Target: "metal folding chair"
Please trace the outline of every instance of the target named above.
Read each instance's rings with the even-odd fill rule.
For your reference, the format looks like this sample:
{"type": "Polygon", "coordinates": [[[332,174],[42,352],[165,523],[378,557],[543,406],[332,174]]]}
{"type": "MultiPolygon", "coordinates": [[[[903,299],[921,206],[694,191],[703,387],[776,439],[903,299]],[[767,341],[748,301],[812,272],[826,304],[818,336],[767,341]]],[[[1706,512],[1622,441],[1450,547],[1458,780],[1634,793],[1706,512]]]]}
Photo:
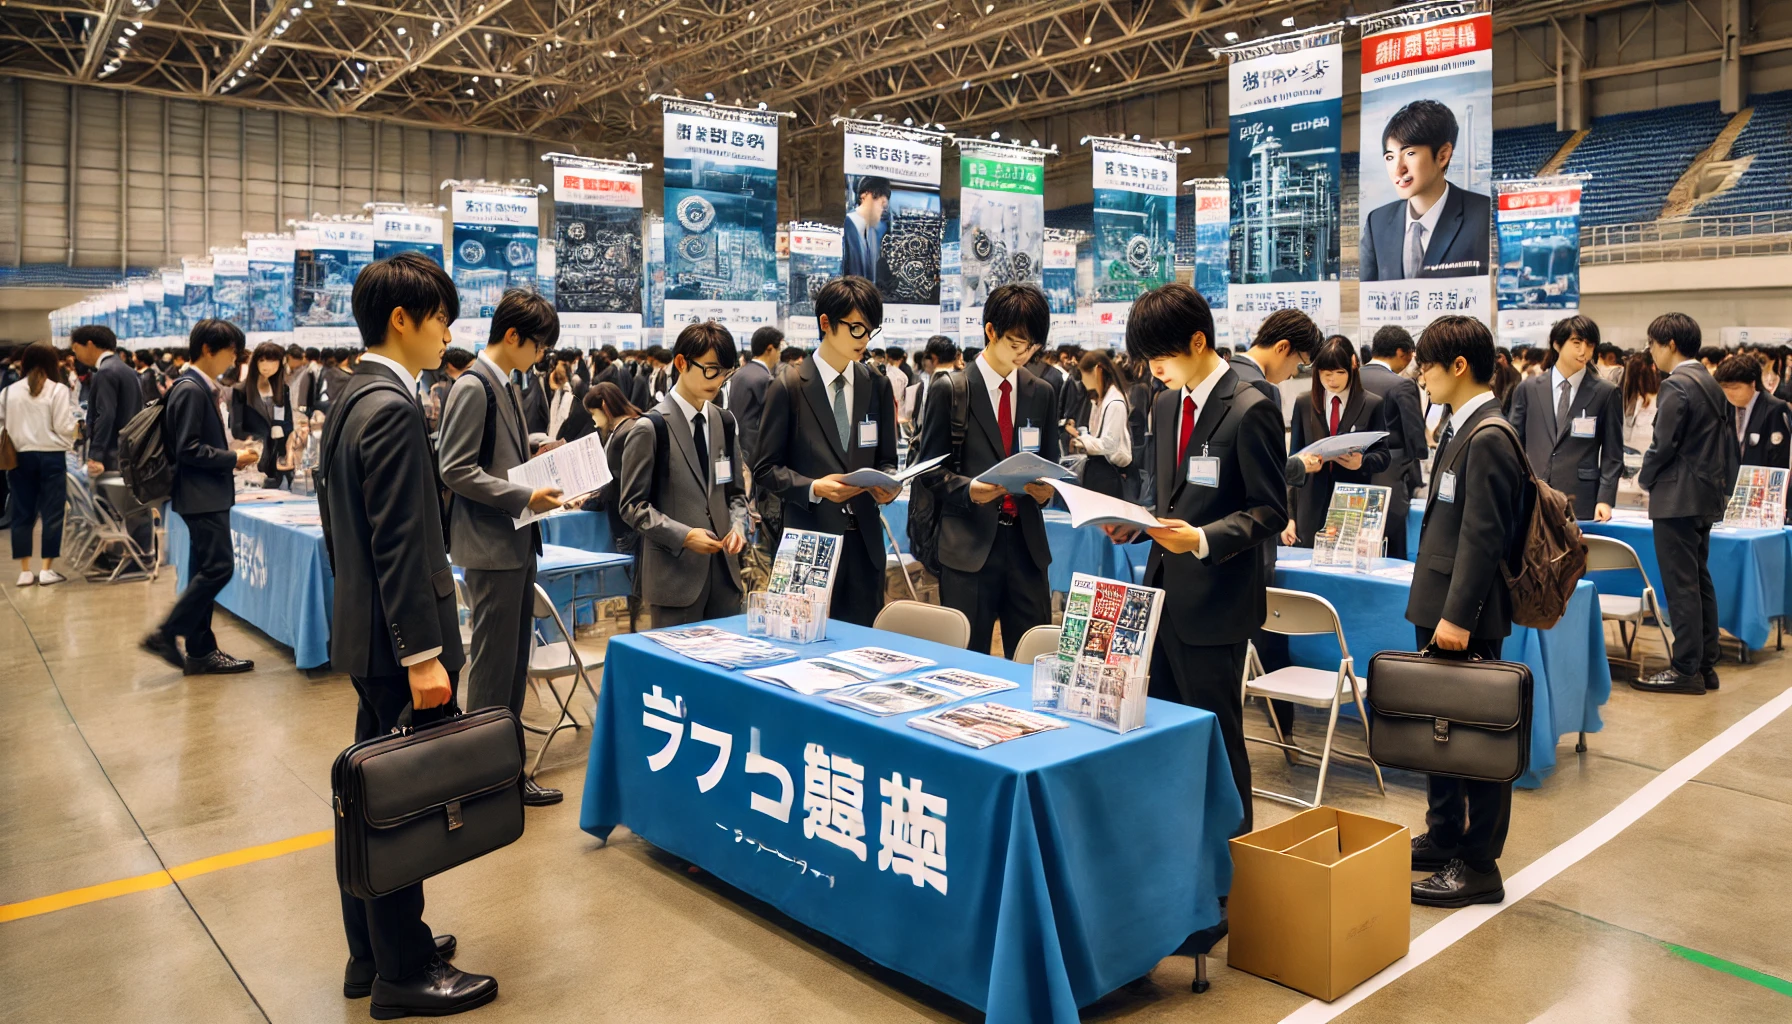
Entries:
{"type": "Polygon", "coordinates": [[[1666,615],[1635,550],[1625,542],[1612,538],[1590,534],[1584,536],[1588,551],[1587,571],[1634,571],[1642,582],[1642,593],[1637,597],[1600,593],[1599,600],[1602,621],[1616,621],[1627,660],[1637,660],[1641,677],[1641,660],[1633,658],[1633,647],[1641,628],[1652,615],[1665,651],[1672,651],[1666,628],[1666,615]]]}
{"type": "Polygon", "coordinates": [[[538,582],[534,585],[533,612],[537,622],[552,620],[562,639],[555,642],[546,642],[537,628],[537,641],[530,655],[527,676],[531,683],[546,686],[559,710],[559,717],[552,729],[530,731],[545,732],[545,738],[530,767],[529,778],[534,778],[549,746],[559,731],[569,728],[576,731],[584,727],[571,712],[571,703],[581,682],[595,703],[598,695],[591,680],[591,672],[602,667],[604,660],[602,655],[592,658],[579,650],[570,631],[544,588],[538,582]],[[574,681],[563,695],[556,685],[556,681],[571,677],[574,681]]]}

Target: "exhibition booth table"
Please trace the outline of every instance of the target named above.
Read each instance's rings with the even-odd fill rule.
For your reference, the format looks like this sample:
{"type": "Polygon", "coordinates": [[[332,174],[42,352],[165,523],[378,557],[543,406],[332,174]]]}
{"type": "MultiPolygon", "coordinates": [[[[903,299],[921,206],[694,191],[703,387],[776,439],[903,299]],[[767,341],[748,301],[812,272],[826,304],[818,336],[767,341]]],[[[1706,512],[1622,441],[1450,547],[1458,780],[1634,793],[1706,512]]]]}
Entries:
{"type": "Polygon", "coordinates": [[[552,513],[539,519],[543,543],[593,552],[612,552],[614,547],[612,532],[607,514],[600,512],[569,511],[552,513]]]}
{"type": "MultiPolygon", "coordinates": [[[[611,638],[595,720],[580,825],[602,839],[619,825],[878,962],[987,1013],[989,1024],[1076,1023],[1080,1007],[1145,974],[1195,931],[1214,925],[1232,877],[1227,842],[1243,815],[1214,717],[1205,711],[1150,700],[1146,726],[1122,736],[1079,722],[978,750],[907,726],[916,713],[880,718],[678,655],[639,633],[611,638]]],[[[827,640],[797,648],[805,658],[873,644],[1015,681],[1021,688],[968,699],[1029,708],[1031,667],[887,632],[830,621],[827,640]]],[[[744,634],[744,616],[708,624],[744,634]]]]}
{"type": "MultiPolygon", "coordinates": [[[[1149,544],[1117,546],[1098,527],[1090,526],[1079,529],[1071,525],[1068,513],[1055,509],[1045,509],[1044,516],[1048,545],[1053,557],[1048,573],[1051,591],[1068,592],[1072,575],[1079,572],[1102,578],[1125,580],[1134,579],[1136,569],[1144,565],[1142,553],[1148,551],[1149,544]]],[[[908,497],[901,497],[882,508],[900,550],[908,554],[910,546],[907,531],[908,517],[908,497]]]]}

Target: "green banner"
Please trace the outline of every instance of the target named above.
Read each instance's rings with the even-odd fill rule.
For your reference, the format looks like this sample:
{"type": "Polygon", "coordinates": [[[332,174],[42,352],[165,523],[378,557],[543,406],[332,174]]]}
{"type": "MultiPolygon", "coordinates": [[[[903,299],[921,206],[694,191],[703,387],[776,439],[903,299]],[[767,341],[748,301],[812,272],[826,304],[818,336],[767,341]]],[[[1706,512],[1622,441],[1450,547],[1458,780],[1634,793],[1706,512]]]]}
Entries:
{"type": "Polygon", "coordinates": [[[965,188],[1043,196],[1043,165],[1033,163],[1015,163],[985,158],[961,158],[961,185],[965,188]]]}

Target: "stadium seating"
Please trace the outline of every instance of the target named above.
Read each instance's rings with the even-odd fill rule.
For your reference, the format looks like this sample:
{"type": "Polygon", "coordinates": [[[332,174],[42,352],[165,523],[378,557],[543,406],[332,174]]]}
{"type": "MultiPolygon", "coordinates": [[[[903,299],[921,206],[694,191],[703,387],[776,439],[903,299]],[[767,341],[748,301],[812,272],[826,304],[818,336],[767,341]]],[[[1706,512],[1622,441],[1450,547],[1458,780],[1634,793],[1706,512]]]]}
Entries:
{"type": "Polygon", "coordinates": [[[1527,177],[1536,173],[1573,133],[1556,130],[1553,124],[1542,124],[1494,131],[1493,140],[1493,175],[1496,180],[1527,177]]]}
{"type": "Polygon", "coordinates": [[[1693,216],[1718,216],[1792,209],[1792,90],[1752,96],[1748,102],[1754,109],[1747,126],[1738,137],[1729,154],[1730,159],[1753,155],[1754,161],[1733,187],[1697,205],[1692,212],[1693,216]]]}
{"type": "Polygon", "coordinates": [[[1693,159],[1714,140],[1730,119],[1712,102],[1603,116],[1594,120],[1591,132],[1571,154],[1561,170],[1568,173],[1583,172],[1593,176],[1583,187],[1582,225],[1609,225],[1656,221],[1669,192],[1693,159]]]}

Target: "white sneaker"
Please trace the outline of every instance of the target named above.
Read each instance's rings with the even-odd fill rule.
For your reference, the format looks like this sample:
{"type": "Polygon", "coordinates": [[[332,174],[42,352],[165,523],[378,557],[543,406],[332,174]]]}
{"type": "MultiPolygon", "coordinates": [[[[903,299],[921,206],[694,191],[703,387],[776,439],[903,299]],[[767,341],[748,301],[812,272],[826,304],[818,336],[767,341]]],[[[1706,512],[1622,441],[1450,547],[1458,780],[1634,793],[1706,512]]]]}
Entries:
{"type": "Polygon", "coordinates": [[[16,585],[20,587],[32,586],[36,581],[36,576],[31,571],[27,570],[21,573],[17,580],[16,585]]]}
{"type": "Polygon", "coordinates": [[[48,586],[60,583],[66,581],[66,577],[53,570],[47,569],[38,573],[37,578],[37,583],[41,586],[48,586]]]}

